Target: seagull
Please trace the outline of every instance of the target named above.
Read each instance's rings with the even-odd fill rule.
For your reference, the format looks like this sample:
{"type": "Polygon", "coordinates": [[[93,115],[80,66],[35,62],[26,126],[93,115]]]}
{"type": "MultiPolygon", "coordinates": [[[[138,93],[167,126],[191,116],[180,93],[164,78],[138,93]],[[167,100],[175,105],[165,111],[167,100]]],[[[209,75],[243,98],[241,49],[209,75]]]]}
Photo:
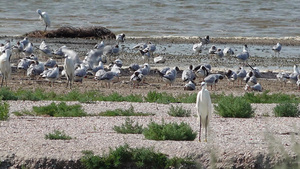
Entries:
{"type": "Polygon", "coordinates": [[[143,74],[143,80],[142,81],[144,84],[145,78],[150,72],[150,67],[148,63],[145,63],[143,67],[137,70],[137,71],[141,72],[142,76],[143,74]]]}
{"type": "Polygon", "coordinates": [[[256,84],[257,84],[257,80],[256,77],[255,77],[253,72],[251,70],[246,76],[244,79],[247,85],[248,84],[250,86],[252,86],[256,84]]]}
{"type": "Polygon", "coordinates": [[[300,73],[297,65],[294,65],[293,70],[294,68],[294,72],[289,75],[289,80],[292,84],[296,84],[296,83],[298,80],[298,76],[300,73]]]}
{"type": "Polygon", "coordinates": [[[44,30],[45,32],[48,26],[49,28],[51,24],[50,19],[47,13],[45,12],[41,12],[41,11],[39,8],[36,12],[40,15],[40,19],[43,20],[43,21],[45,25],[45,30],[44,30]]]}
{"type": "Polygon", "coordinates": [[[147,43],[140,43],[136,45],[131,49],[133,49],[143,50],[147,47],[147,43]]]}
{"type": "Polygon", "coordinates": [[[201,91],[199,91],[197,95],[196,106],[198,118],[199,123],[200,121],[199,136],[199,142],[201,142],[201,128],[204,127],[205,131],[205,138],[204,142],[207,142],[207,137],[209,121],[211,119],[212,113],[212,106],[210,94],[208,90],[205,88],[207,88],[207,84],[204,82],[202,82],[201,85],[202,88],[201,91]]]}
{"type": "Polygon", "coordinates": [[[232,82],[232,85],[234,85],[234,83],[237,79],[237,75],[234,71],[230,70],[229,69],[225,75],[227,77],[228,81],[228,82],[232,82]]]}
{"type": "Polygon", "coordinates": [[[209,50],[209,54],[215,54],[216,50],[217,52],[217,47],[214,45],[213,44],[209,50]]]}
{"type": "Polygon", "coordinates": [[[221,48],[218,48],[216,52],[215,51],[215,55],[218,56],[216,57],[220,59],[224,57],[224,56],[223,52],[221,48]]]}
{"type": "Polygon", "coordinates": [[[83,82],[83,78],[86,77],[87,74],[86,70],[87,70],[86,66],[82,63],[82,64],[79,65],[81,66],[77,66],[74,72],[74,81],[77,82],[81,82],[81,83],[83,82]]]}
{"type": "Polygon", "coordinates": [[[0,70],[2,75],[2,79],[1,86],[2,87],[4,82],[4,80],[7,87],[7,82],[11,75],[11,68],[10,61],[11,53],[11,49],[7,49],[1,54],[0,59],[0,70]]]}
{"type": "Polygon", "coordinates": [[[154,63],[158,64],[159,63],[165,63],[166,59],[162,56],[156,56],[158,57],[154,57],[154,63]]]}
{"type": "Polygon", "coordinates": [[[119,74],[117,72],[113,71],[107,71],[109,72],[105,72],[99,79],[99,80],[107,82],[106,83],[106,87],[109,87],[110,89],[110,82],[113,81],[119,80],[119,74]]]}
{"type": "Polygon", "coordinates": [[[186,85],[185,83],[184,90],[192,91],[196,89],[195,83],[193,81],[189,81],[186,85]]]}
{"type": "Polygon", "coordinates": [[[140,70],[140,68],[139,64],[135,63],[133,63],[129,65],[129,70],[134,72],[138,70],[139,68],[140,70]]]}
{"type": "Polygon", "coordinates": [[[24,44],[19,41],[18,41],[16,46],[13,46],[13,47],[18,54],[18,55],[20,59],[20,53],[23,52],[24,48],[24,44]]]}
{"type": "Polygon", "coordinates": [[[115,56],[119,54],[120,48],[119,50],[119,45],[118,44],[114,45],[106,45],[103,49],[103,54],[105,57],[105,61],[108,56],[111,62],[111,56],[115,56]]]}
{"type": "Polygon", "coordinates": [[[102,63],[106,63],[106,57],[103,57],[103,50],[95,49],[93,49],[89,51],[85,57],[83,61],[83,62],[87,67],[88,69],[92,69],[96,66],[99,65],[100,60],[102,63]]]}
{"type": "Polygon", "coordinates": [[[284,85],[282,86],[286,86],[287,79],[289,79],[288,73],[287,75],[285,72],[279,72],[276,76],[276,77],[279,82],[281,82],[281,87],[283,82],[284,85]]]}
{"type": "Polygon", "coordinates": [[[174,82],[175,82],[177,74],[177,71],[179,71],[179,68],[177,67],[175,67],[167,71],[165,75],[163,77],[163,81],[167,84],[165,85],[169,84],[170,87],[174,82]]]}
{"type": "Polygon", "coordinates": [[[44,64],[37,61],[31,61],[31,63],[28,69],[27,70],[27,76],[31,78],[35,78],[34,77],[39,75],[44,72],[45,69],[44,64]]]}
{"type": "Polygon", "coordinates": [[[42,77],[51,82],[51,87],[53,87],[53,84],[55,80],[59,77],[59,69],[57,63],[54,68],[45,70],[40,74],[42,77]]]}
{"type": "Polygon", "coordinates": [[[24,51],[25,56],[28,56],[32,54],[34,50],[33,48],[33,44],[31,43],[27,43],[29,44],[25,47],[23,53],[24,51]]]}
{"type": "Polygon", "coordinates": [[[49,57],[53,56],[52,55],[52,51],[48,45],[47,46],[44,40],[43,40],[39,47],[39,49],[49,57]]]}
{"type": "Polygon", "coordinates": [[[125,40],[125,35],[123,32],[122,34],[118,34],[116,37],[116,40],[119,45],[119,42],[124,42],[125,40]]]}
{"type": "Polygon", "coordinates": [[[194,72],[193,71],[193,67],[191,64],[188,69],[185,69],[182,73],[182,81],[186,82],[187,81],[192,81],[196,79],[196,76],[194,72]]]}
{"type": "Polygon", "coordinates": [[[22,43],[25,48],[29,43],[29,41],[27,37],[24,38],[24,39],[19,42],[22,43]]]}
{"type": "Polygon", "coordinates": [[[143,80],[143,74],[139,71],[135,71],[130,78],[130,80],[132,83],[133,88],[138,88],[138,84],[143,80]]]}
{"type": "Polygon", "coordinates": [[[103,40],[102,42],[101,40],[101,42],[95,45],[94,48],[95,49],[103,49],[105,45],[103,40]]]}
{"type": "Polygon", "coordinates": [[[194,69],[196,76],[204,79],[204,78],[208,76],[210,72],[210,67],[209,69],[210,65],[198,65],[200,66],[196,66],[194,69]]]}
{"type": "Polygon", "coordinates": [[[57,64],[56,60],[55,60],[51,58],[50,58],[45,62],[44,66],[47,68],[52,68],[57,64]]]}
{"type": "Polygon", "coordinates": [[[261,87],[260,83],[257,83],[251,86],[247,84],[246,83],[245,90],[259,91],[260,93],[262,90],[262,85],[261,87]]]}
{"type": "Polygon", "coordinates": [[[237,72],[237,80],[240,81],[240,85],[242,85],[242,82],[245,77],[246,77],[247,73],[245,69],[243,67],[239,67],[239,70],[237,72]]]}
{"type": "Polygon", "coordinates": [[[208,76],[204,78],[204,83],[205,81],[207,86],[211,86],[211,90],[212,90],[212,86],[215,86],[215,91],[216,89],[216,84],[218,81],[223,79],[224,78],[223,75],[219,74],[212,74],[208,75],[208,76]]]}
{"type": "Polygon", "coordinates": [[[200,54],[202,52],[203,46],[202,42],[198,43],[197,43],[193,45],[193,48],[192,48],[195,53],[200,54]]]}
{"type": "Polygon", "coordinates": [[[27,72],[27,70],[29,67],[32,61],[31,59],[23,58],[21,60],[20,58],[17,66],[17,69],[23,72],[24,72],[24,76],[25,76],[25,72],[27,72]]]}
{"type": "Polygon", "coordinates": [[[272,47],[272,51],[273,50],[275,54],[274,54],[276,58],[276,52],[278,54],[278,58],[282,47],[283,46],[279,43],[278,43],[272,47]]]}
{"type": "Polygon", "coordinates": [[[208,46],[206,45],[210,43],[210,37],[208,35],[203,38],[199,37],[200,41],[203,45],[208,46]]]}
{"type": "Polygon", "coordinates": [[[234,55],[234,51],[229,47],[225,47],[227,48],[224,48],[223,53],[225,57],[228,57],[234,55]]]}
{"type": "Polygon", "coordinates": [[[145,48],[150,54],[150,56],[153,56],[153,54],[156,50],[156,45],[155,44],[151,44],[153,43],[149,41],[146,48],[145,48]]]}
{"type": "Polygon", "coordinates": [[[238,54],[237,54],[236,58],[237,56],[238,60],[244,63],[247,62],[247,61],[250,56],[249,54],[247,45],[244,45],[243,50],[243,52],[238,54]]]}

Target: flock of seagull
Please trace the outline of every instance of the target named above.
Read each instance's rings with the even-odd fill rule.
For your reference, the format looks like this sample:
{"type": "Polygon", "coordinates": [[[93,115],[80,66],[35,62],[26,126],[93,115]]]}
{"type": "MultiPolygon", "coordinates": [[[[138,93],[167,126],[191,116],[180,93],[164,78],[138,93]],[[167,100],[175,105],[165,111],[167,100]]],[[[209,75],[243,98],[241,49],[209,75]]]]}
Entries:
{"type": "MultiPolygon", "coordinates": [[[[1,44],[0,49],[1,54],[0,59],[0,69],[2,77],[1,87],[10,78],[11,72],[11,64],[10,62],[12,53],[16,53],[20,58],[17,67],[18,71],[23,71],[25,75],[33,79],[41,77],[51,82],[51,86],[61,76],[67,77],[67,87],[72,88],[73,82],[82,82],[84,78],[89,75],[94,76],[94,80],[104,81],[109,89],[111,82],[119,81],[119,77],[121,73],[121,68],[123,64],[122,60],[118,59],[112,61],[112,57],[117,56],[120,52],[119,44],[125,42],[125,34],[123,33],[116,36],[116,43],[113,45],[106,45],[104,40],[97,44],[88,52],[82,61],[76,52],[65,45],[53,51],[43,40],[38,49],[45,58],[50,58],[45,62],[40,62],[38,58],[34,53],[35,49],[33,45],[26,36],[23,40],[18,41],[16,45],[11,45],[11,41],[7,41],[6,44],[1,44]],[[63,70],[59,71],[59,67],[54,57],[59,57],[64,59],[63,70]],[[107,71],[104,69],[104,65],[108,60],[110,61],[109,70],[107,71]]],[[[243,80],[245,83],[245,90],[262,91],[262,86],[257,80],[261,75],[258,68],[252,68],[247,62],[250,56],[247,45],[244,45],[241,53],[234,55],[234,51],[229,47],[222,49],[212,45],[208,52],[210,56],[220,58],[232,56],[237,58],[243,65],[236,71],[230,69],[223,74],[213,74],[211,70],[211,64],[202,64],[195,66],[189,65],[187,69],[183,70],[181,79],[185,83],[184,90],[195,90],[196,86],[195,79],[198,78],[202,81],[206,82],[206,85],[216,89],[216,85],[218,81],[227,78],[232,84],[236,81],[242,85],[243,80]],[[247,64],[251,69],[248,73],[244,68],[247,64]]],[[[160,56],[154,57],[154,53],[156,50],[156,45],[149,42],[145,43],[140,43],[132,48],[139,51],[145,63],[141,65],[134,63],[128,66],[132,73],[130,80],[133,88],[138,88],[138,86],[144,83],[146,76],[150,74],[149,58],[153,57],[154,63],[163,63],[167,60],[160,56]]],[[[178,67],[167,67],[157,72],[165,84],[171,86],[176,80],[179,69],[178,67]]],[[[285,84],[288,81],[295,84],[300,88],[300,75],[298,67],[294,65],[294,72],[290,74],[281,72],[277,75],[277,79],[285,84]]],[[[199,37],[199,43],[194,44],[192,48],[195,53],[201,53],[210,43],[210,37],[206,35],[203,39],[199,37]]],[[[37,12],[45,25],[45,31],[50,25],[50,19],[46,12],[42,12],[38,8],[37,12]]],[[[278,43],[271,49],[275,52],[275,56],[280,54],[282,44],[278,43]]]]}

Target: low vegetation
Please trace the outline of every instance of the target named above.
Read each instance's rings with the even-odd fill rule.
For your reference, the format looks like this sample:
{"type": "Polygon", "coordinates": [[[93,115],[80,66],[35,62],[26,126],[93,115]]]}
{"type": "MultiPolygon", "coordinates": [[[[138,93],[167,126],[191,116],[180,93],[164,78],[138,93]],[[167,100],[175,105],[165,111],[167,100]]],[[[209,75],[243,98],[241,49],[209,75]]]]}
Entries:
{"type": "Polygon", "coordinates": [[[216,114],[218,114],[223,117],[227,117],[244,118],[249,118],[254,116],[254,111],[251,106],[251,105],[247,100],[242,97],[235,97],[232,95],[228,95],[230,96],[225,96],[220,99],[215,107],[216,114]]]}
{"type": "Polygon", "coordinates": [[[143,126],[138,124],[137,122],[136,124],[134,121],[127,117],[125,121],[125,123],[120,126],[114,126],[113,129],[115,131],[118,133],[127,134],[142,134],[143,130],[143,126]],[[135,123],[135,125],[133,124],[135,123]]]}
{"type": "Polygon", "coordinates": [[[169,109],[168,113],[170,116],[179,117],[190,117],[191,115],[191,111],[190,109],[188,110],[182,108],[182,106],[178,106],[174,107],[172,104],[169,109]]]}
{"type": "Polygon", "coordinates": [[[275,108],[274,106],[273,113],[274,113],[276,117],[299,117],[300,113],[300,110],[298,108],[298,104],[294,103],[282,103],[278,104],[275,108]]]}
{"type": "Polygon", "coordinates": [[[67,135],[66,135],[64,131],[55,130],[53,131],[55,132],[51,133],[45,135],[45,139],[56,140],[69,140],[73,138],[71,137],[67,135]]]}
{"type": "Polygon", "coordinates": [[[59,105],[53,102],[49,105],[45,106],[41,106],[37,107],[38,106],[33,106],[33,109],[37,116],[38,115],[43,115],[55,117],[78,117],[87,116],[87,113],[82,109],[81,105],[77,104],[73,105],[68,105],[64,102],[60,102],[59,105]]]}
{"type": "Polygon", "coordinates": [[[2,120],[3,121],[8,119],[9,117],[9,104],[5,102],[1,101],[0,104],[0,120],[2,120]]]}
{"type": "Polygon", "coordinates": [[[119,109],[112,110],[108,110],[104,112],[99,113],[98,115],[103,116],[144,116],[155,115],[151,113],[136,112],[134,111],[134,107],[131,105],[129,109],[125,110],[119,109]]]}
{"type": "MultiPolygon", "coordinates": [[[[44,100],[67,101],[77,101],[85,103],[92,103],[96,101],[113,101],[120,102],[124,101],[131,102],[140,102],[161,103],[165,104],[172,103],[195,103],[196,99],[197,93],[187,94],[172,95],[165,92],[159,93],[161,92],[153,91],[148,92],[146,96],[144,96],[137,94],[132,94],[125,96],[121,95],[116,92],[108,95],[106,95],[98,91],[89,91],[81,92],[78,90],[73,90],[65,94],[60,94],[53,92],[46,92],[42,89],[28,90],[20,89],[16,91],[12,91],[8,88],[0,88],[0,94],[3,100],[30,100],[35,101],[44,100]]],[[[291,95],[280,93],[270,94],[267,90],[261,93],[248,92],[240,97],[246,99],[250,103],[285,103],[283,102],[300,103],[300,98],[295,95],[291,95]]],[[[223,94],[219,94],[211,93],[211,98],[213,103],[217,103],[221,99],[227,95],[223,94]]]]}
{"type": "Polygon", "coordinates": [[[193,131],[191,127],[186,123],[182,122],[180,124],[174,123],[167,123],[169,124],[164,123],[164,120],[162,120],[162,124],[160,124],[153,122],[149,123],[147,128],[144,129],[143,134],[144,135],[146,139],[155,140],[174,140],[178,141],[183,140],[190,141],[194,140],[197,134],[197,133],[193,131]]]}
{"type": "Polygon", "coordinates": [[[91,151],[83,151],[84,156],[80,160],[84,167],[88,169],[108,169],[137,168],[149,169],[152,168],[160,169],[169,168],[196,168],[195,164],[192,160],[188,159],[178,158],[173,158],[169,159],[167,155],[154,151],[153,148],[130,148],[128,144],[117,147],[114,151],[111,147],[108,154],[105,154],[101,157],[95,154],[91,151]]]}

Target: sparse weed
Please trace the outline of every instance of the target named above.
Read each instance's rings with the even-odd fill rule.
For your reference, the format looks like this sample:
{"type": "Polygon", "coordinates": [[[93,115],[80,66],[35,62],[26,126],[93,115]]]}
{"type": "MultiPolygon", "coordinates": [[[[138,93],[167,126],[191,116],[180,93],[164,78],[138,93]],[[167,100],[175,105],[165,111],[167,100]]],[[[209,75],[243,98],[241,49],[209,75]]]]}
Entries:
{"type": "Polygon", "coordinates": [[[182,108],[182,106],[178,106],[174,107],[172,104],[169,109],[168,113],[170,116],[179,117],[190,117],[191,115],[191,110],[187,110],[182,108]]]}
{"type": "Polygon", "coordinates": [[[127,117],[125,121],[125,124],[123,124],[120,126],[114,126],[113,128],[117,133],[128,134],[141,134],[143,131],[143,126],[138,124],[137,122],[134,126],[134,121],[127,117]]]}
{"type": "Polygon", "coordinates": [[[53,131],[55,132],[51,133],[45,135],[45,139],[56,140],[69,140],[73,138],[71,137],[67,135],[66,135],[64,131],[55,130],[53,131]]]}
{"type": "Polygon", "coordinates": [[[3,121],[8,119],[9,117],[9,104],[5,102],[1,101],[0,104],[0,120],[2,120],[3,121]]]}
{"type": "Polygon", "coordinates": [[[135,112],[134,109],[135,108],[131,105],[129,109],[125,110],[119,109],[112,110],[108,110],[104,112],[99,113],[98,115],[101,116],[145,116],[154,115],[151,113],[135,112]]]}

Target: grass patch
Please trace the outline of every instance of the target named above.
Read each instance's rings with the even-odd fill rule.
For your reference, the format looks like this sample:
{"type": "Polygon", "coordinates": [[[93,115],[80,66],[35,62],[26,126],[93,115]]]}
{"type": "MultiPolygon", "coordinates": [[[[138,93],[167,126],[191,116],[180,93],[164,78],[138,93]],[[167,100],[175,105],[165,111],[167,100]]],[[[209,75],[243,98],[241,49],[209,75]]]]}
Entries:
{"type": "Polygon", "coordinates": [[[56,140],[69,140],[73,138],[71,137],[67,135],[66,135],[64,131],[55,130],[53,131],[55,132],[51,133],[45,135],[45,139],[56,140]]]}
{"type": "Polygon", "coordinates": [[[119,109],[112,110],[108,110],[104,112],[99,113],[98,115],[103,116],[144,116],[155,115],[151,113],[136,112],[134,111],[134,107],[131,105],[129,109],[125,110],[119,109]]]}
{"type": "Polygon", "coordinates": [[[36,113],[36,115],[45,115],[55,117],[78,117],[87,116],[87,113],[83,111],[82,107],[78,104],[72,105],[68,105],[64,102],[58,103],[60,104],[55,104],[53,101],[50,105],[46,106],[39,106],[41,107],[33,106],[34,113],[35,111],[36,113]]]}
{"type": "Polygon", "coordinates": [[[162,119],[162,124],[160,124],[153,122],[149,123],[147,128],[144,129],[143,134],[144,135],[146,139],[155,140],[174,140],[178,141],[185,140],[190,141],[194,140],[197,134],[197,133],[192,130],[190,126],[186,123],[182,122],[180,124],[174,123],[170,123],[166,124],[162,119]]]}
{"type": "Polygon", "coordinates": [[[32,116],[36,115],[33,111],[25,110],[21,111],[18,111],[12,112],[14,115],[19,116],[26,116],[24,115],[32,116]]]}
{"type": "Polygon", "coordinates": [[[273,113],[274,113],[276,117],[299,117],[300,113],[300,110],[298,108],[298,104],[294,103],[280,103],[280,104],[275,107],[274,106],[273,113]]]}
{"type": "Polygon", "coordinates": [[[178,106],[174,107],[172,104],[171,107],[169,109],[168,113],[170,116],[179,117],[190,117],[191,115],[191,110],[187,110],[182,108],[182,106],[178,106]]]}
{"type": "Polygon", "coordinates": [[[115,131],[118,133],[127,134],[142,134],[143,130],[143,126],[138,124],[137,122],[134,126],[134,121],[127,117],[125,121],[125,123],[120,126],[114,126],[113,129],[115,131]]]}
{"type": "Polygon", "coordinates": [[[0,120],[2,120],[3,121],[8,119],[9,117],[9,104],[5,102],[1,101],[3,102],[0,102],[0,120]]]}
{"type": "Polygon", "coordinates": [[[249,118],[254,116],[254,111],[251,106],[251,105],[247,100],[242,97],[235,97],[232,95],[228,95],[230,96],[225,96],[220,99],[217,105],[214,106],[215,108],[216,113],[223,117],[227,117],[244,118],[249,118]]]}
{"type": "Polygon", "coordinates": [[[294,103],[298,103],[300,102],[300,98],[294,94],[290,95],[282,93],[277,93],[269,94],[269,91],[267,90],[260,93],[248,92],[243,95],[245,96],[243,96],[248,102],[253,103],[283,103],[287,102],[294,103]]]}
{"type": "Polygon", "coordinates": [[[196,168],[194,163],[189,159],[175,158],[169,159],[167,155],[154,151],[153,148],[131,148],[127,144],[118,147],[114,150],[110,148],[109,153],[105,154],[101,157],[95,154],[91,151],[83,151],[84,156],[80,160],[84,167],[88,169],[110,169],[115,168],[113,169],[132,168],[141,168],[146,169],[155,168],[159,169],[168,168],[177,168],[181,167],[186,168],[196,168]]]}

